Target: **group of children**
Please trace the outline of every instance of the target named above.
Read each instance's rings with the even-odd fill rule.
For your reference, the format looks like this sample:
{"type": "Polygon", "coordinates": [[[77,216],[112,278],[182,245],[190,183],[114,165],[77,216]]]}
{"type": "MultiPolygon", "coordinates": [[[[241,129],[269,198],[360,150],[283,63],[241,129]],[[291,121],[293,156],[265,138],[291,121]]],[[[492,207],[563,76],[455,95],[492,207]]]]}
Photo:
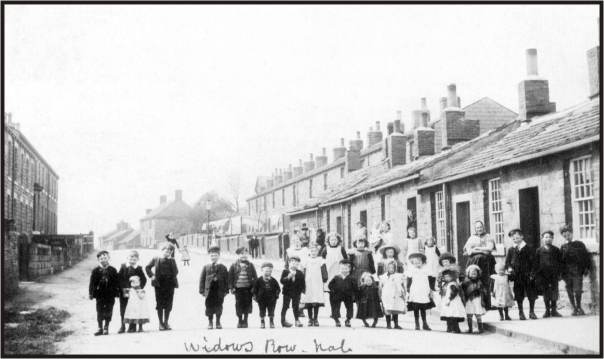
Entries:
{"type": "MultiPolygon", "coordinates": [[[[582,278],[590,270],[591,258],[583,243],[572,240],[572,229],[566,225],[560,231],[567,241],[560,249],[552,245],[553,234],[550,230],[543,233],[541,247],[536,250],[524,242],[522,232],[517,229],[510,231],[509,235],[515,245],[508,249],[505,263],[499,263],[487,286],[482,278],[482,269],[476,264],[469,265],[462,274],[454,256],[449,253],[439,253],[433,240],[424,241],[424,252],[408,253],[407,257],[399,260],[400,248],[392,243],[382,244],[377,252],[381,255],[376,268],[372,250],[368,248],[367,238],[357,238],[354,243],[354,250],[348,252],[343,248],[340,236],[330,232],[324,247],[311,243],[307,248],[297,241],[287,251],[287,262],[279,281],[272,277],[273,266],[270,262],[262,263],[259,277],[253,263],[248,260],[248,250],[244,247],[237,249],[238,259],[228,268],[219,262],[220,248],[213,245],[208,251],[211,262],[202,268],[198,291],[205,299],[205,314],[208,318],[208,329],[221,329],[224,298],[229,293],[234,295],[239,328],[247,328],[254,300],[258,305],[262,328],[266,328],[265,317],[269,317],[269,328],[275,328],[274,315],[279,294],[283,295],[281,314],[281,327],[302,327],[303,308],[307,310],[308,326],[319,326],[318,314],[328,298],[331,308],[331,316],[337,327],[342,326],[340,310],[343,303],[346,311],[344,325],[350,328],[355,302],[357,307],[356,318],[361,320],[365,327],[376,327],[380,317],[385,317],[387,329],[401,329],[398,316],[413,311],[416,330],[432,330],[427,322],[426,311],[435,307],[435,294],[440,296],[439,307],[440,319],[447,323],[447,332],[461,333],[459,323],[467,320],[468,333],[473,333],[473,318],[476,318],[478,334],[483,332],[482,316],[490,309],[497,309],[501,320],[511,320],[508,310],[517,302],[520,320],[524,320],[523,301],[527,297],[530,307],[529,317],[535,320],[534,303],[538,295],[543,294],[546,310],[544,317],[560,317],[556,307],[559,279],[564,279],[573,309],[573,315],[585,314],[581,308],[582,278]],[[290,306],[293,312],[294,324],[289,323],[286,319],[290,306]]],[[[144,288],[147,281],[141,267],[137,265],[139,257],[137,251],[130,251],[127,262],[121,266],[119,272],[109,264],[109,253],[101,250],[97,255],[99,266],[92,271],[89,288],[90,298],[97,300],[97,319],[99,328],[95,335],[107,334],[116,296],[120,299],[121,326],[119,333],[127,332],[142,331],[143,324],[149,322],[144,288]]],[[[152,259],[145,269],[155,290],[160,330],[170,330],[168,323],[175,289],[178,285],[176,264],[173,257],[174,247],[169,243],[161,246],[161,256],[152,259]]]]}

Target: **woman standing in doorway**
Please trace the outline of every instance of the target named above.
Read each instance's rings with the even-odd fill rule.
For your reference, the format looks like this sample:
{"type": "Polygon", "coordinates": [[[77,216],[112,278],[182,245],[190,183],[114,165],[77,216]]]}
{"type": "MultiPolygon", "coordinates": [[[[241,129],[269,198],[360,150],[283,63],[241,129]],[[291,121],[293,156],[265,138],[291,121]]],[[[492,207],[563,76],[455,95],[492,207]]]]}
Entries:
{"type": "MultiPolygon", "coordinates": [[[[495,250],[495,242],[485,230],[484,225],[482,221],[475,221],[475,233],[469,237],[463,249],[464,255],[468,256],[466,267],[474,264],[478,266],[481,272],[480,279],[483,285],[487,288],[490,282],[490,276],[495,273],[495,259],[491,252],[495,250]]],[[[490,310],[490,296],[486,294],[484,300],[486,305],[485,309],[490,310]]]]}

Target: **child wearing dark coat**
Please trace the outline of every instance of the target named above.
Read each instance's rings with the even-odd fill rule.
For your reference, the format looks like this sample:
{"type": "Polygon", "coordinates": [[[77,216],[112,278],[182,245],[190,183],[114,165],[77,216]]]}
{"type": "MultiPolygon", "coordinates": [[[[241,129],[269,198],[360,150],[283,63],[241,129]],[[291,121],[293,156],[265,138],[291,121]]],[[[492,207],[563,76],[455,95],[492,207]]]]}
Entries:
{"type": "Polygon", "coordinates": [[[358,281],[349,273],[351,272],[352,264],[350,260],[340,260],[340,274],[337,275],[329,282],[328,287],[330,291],[330,302],[332,313],[331,317],[333,318],[337,327],[341,327],[340,319],[340,308],[343,301],[346,308],[346,316],[345,327],[351,327],[350,321],[353,316],[353,304],[358,292],[358,281]]]}
{"type": "Polygon", "coordinates": [[[371,327],[375,328],[379,318],[384,316],[382,309],[378,283],[374,281],[373,277],[369,272],[365,272],[361,277],[361,285],[359,289],[358,306],[356,319],[361,319],[365,327],[369,327],[367,319],[371,318],[373,321],[371,327]]]}
{"type": "Polygon", "coordinates": [[[247,260],[248,253],[248,249],[244,247],[241,247],[236,250],[236,254],[239,256],[238,260],[231,265],[229,269],[229,288],[231,293],[235,295],[235,299],[236,313],[238,317],[238,323],[237,328],[248,328],[248,316],[252,311],[252,287],[257,278],[256,270],[253,264],[247,260]]]}
{"type": "Polygon", "coordinates": [[[299,256],[291,256],[289,259],[289,269],[284,269],[282,272],[281,279],[283,298],[283,304],[281,314],[281,325],[284,327],[291,327],[292,325],[286,321],[286,317],[287,311],[291,302],[296,327],[303,327],[299,320],[300,314],[300,301],[301,295],[305,290],[305,276],[303,272],[299,270],[300,260],[299,256]]]}
{"type": "MultiPolygon", "coordinates": [[[[146,277],[141,266],[137,265],[139,258],[139,254],[135,249],[129,252],[127,259],[127,263],[123,263],[120,267],[118,274],[120,286],[120,297],[119,295],[120,306],[121,326],[118,332],[120,334],[125,332],[125,328],[124,317],[129,298],[130,280],[131,276],[138,276],[140,281],[140,286],[143,290],[147,281],[146,277]]],[[[127,332],[134,332],[136,328],[135,324],[130,324],[127,332]]]]}
{"type": "Polygon", "coordinates": [[[558,285],[562,272],[562,256],[561,252],[556,246],[552,245],[554,234],[552,231],[547,231],[542,234],[542,239],[543,245],[537,249],[536,256],[536,263],[535,265],[536,271],[535,275],[537,288],[542,292],[546,310],[542,318],[555,317],[561,317],[561,314],[557,311],[557,307],[556,303],[558,299],[559,293],[558,285]]]}
{"type": "Polygon", "coordinates": [[[573,308],[572,316],[586,315],[581,306],[581,300],[583,288],[583,276],[587,275],[591,270],[592,266],[592,262],[591,255],[583,242],[579,241],[573,240],[573,232],[571,226],[566,225],[561,228],[560,232],[567,242],[562,245],[561,248],[563,267],[563,277],[570,302],[573,308]]]}
{"type": "Polygon", "coordinates": [[[109,265],[109,253],[104,250],[97,252],[97,259],[100,265],[93,269],[90,277],[89,288],[89,299],[96,299],[96,305],[98,329],[94,334],[95,336],[102,335],[107,335],[109,324],[112,318],[113,308],[115,302],[115,298],[119,296],[120,288],[117,270],[113,267],[109,265]]]}
{"type": "Polygon", "coordinates": [[[178,270],[176,262],[173,256],[174,250],[174,246],[167,242],[161,246],[161,256],[153,258],[145,268],[147,275],[151,278],[151,283],[155,290],[156,307],[159,323],[159,330],[172,330],[168,322],[172,308],[175,288],[178,288],[178,279],[177,281],[178,270]],[[154,272],[152,272],[151,268],[154,268],[154,272]]]}
{"type": "Polygon", "coordinates": [[[262,275],[255,282],[252,289],[253,296],[258,303],[261,321],[261,329],[265,329],[265,317],[268,311],[270,329],[271,328],[275,328],[274,321],[274,312],[276,304],[280,291],[279,285],[276,279],[271,276],[273,268],[272,262],[264,262],[261,267],[262,275]]]}
{"type": "Polygon", "coordinates": [[[526,243],[521,229],[513,229],[508,234],[512,239],[514,245],[508,249],[505,262],[505,266],[510,276],[510,280],[514,282],[514,297],[518,305],[519,315],[519,320],[526,320],[523,308],[523,302],[526,297],[529,302],[529,315],[530,319],[538,319],[534,312],[535,302],[538,296],[535,280],[535,249],[526,243]]]}
{"type": "Polygon", "coordinates": [[[220,248],[217,246],[213,246],[208,249],[210,257],[211,263],[204,266],[200,277],[199,288],[199,292],[205,299],[205,313],[208,318],[208,329],[213,329],[213,317],[216,316],[216,329],[222,329],[220,320],[223,310],[224,297],[228,292],[228,272],[225,266],[218,262],[220,254],[220,248]]]}
{"type": "Polygon", "coordinates": [[[353,244],[355,249],[349,253],[349,258],[352,263],[352,275],[356,281],[358,287],[362,273],[367,272],[373,274],[377,273],[376,272],[375,266],[373,258],[373,252],[367,248],[368,244],[367,239],[359,238],[353,244]]]}

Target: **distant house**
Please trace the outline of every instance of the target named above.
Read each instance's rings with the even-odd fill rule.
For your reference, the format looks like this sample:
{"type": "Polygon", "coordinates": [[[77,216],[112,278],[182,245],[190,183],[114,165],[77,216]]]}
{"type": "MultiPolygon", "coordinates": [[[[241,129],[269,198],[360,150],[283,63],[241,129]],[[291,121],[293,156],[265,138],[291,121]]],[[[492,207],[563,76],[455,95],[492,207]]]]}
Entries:
{"type": "Polygon", "coordinates": [[[99,239],[101,248],[106,250],[123,249],[118,247],[118,243],[129,236],[135,231],[128,223],[124,221],[120,221],[113,230],[103,235],[99,239]]]}
{"type": "Polygon", "coordinates": [[[114,244],[115,249],[133,249],[138,248],[141,246],[140,239],[140,230],[133,230],[132,232],[114,244]]]}
{"type": "Polygon", "coordinates": [[[157,248],[158,244],[164,241],[167,234],[173,232],[176,237],[189,231],[191,227],[191,221],[189,217],[192,209],[189,205],[182,200],[182,190],[175,190],[175,197],[173,201],[168,202],[165,195],[160,196],[160,205],[154,209],[148,209],[145,216],[140,221],[140,241],[141,247],[148,248],[157,248]]]}

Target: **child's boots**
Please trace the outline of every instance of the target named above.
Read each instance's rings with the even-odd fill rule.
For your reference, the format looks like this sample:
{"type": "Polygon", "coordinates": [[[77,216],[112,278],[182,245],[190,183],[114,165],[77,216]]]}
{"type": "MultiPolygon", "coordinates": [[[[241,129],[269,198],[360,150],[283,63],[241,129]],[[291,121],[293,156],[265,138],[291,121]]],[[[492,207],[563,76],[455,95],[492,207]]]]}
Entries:
{"type": "Polygon", "coordinates": [[[393,318],[394,325],[394,329],[399,329],[399,330],[403,328],[399,326],[398,321],[398,315],[395,315],[393,318]]]}
{"type": "Polygon", "coordinates": [[[273,329],[275,328],[274,319],[273,317],[269,317],[269,326],[272,330],[273,329]]]}
{"type": "Polygon", "coordinates": [[[335,318],[337,319],[334,319],[336,327],[341,327],[341,321],[340,323],[339,319],[335,318]]]}
{"type": "Polygon", "coordinates": [[[125,325],[123,319],[122,321],[119,331],[118,329],[118,334],[121,334],[125,332],[125,325]]]}
{"type": "Polygon", "coordinates": [[[99,327],[97,331],[94,334],[94,336],[98,336],[103,335],[103,328],[101,327],[99,327]]]}
{"type": "Polygon", "coordinates": [[[105,320],[105,324],[103,330],[103,335],[108,335],[109,320],[105,320]]]}
{"type": "Polygon", "coordinates": [[[138,326],[138,332],[143,332],[143,325],[141,322],[138,326]]]}
{"type": "Polygon", "coordinates": [[[260,327],[261,329],[265,329],[266,328],[265,323],[265,322],[264,318],[261,319],[261,323],[260,327]]]}
{"type": "Polygon", "coordinates": [[[345,326],[347,327],[351,327],[350,319],[346,319],[345,322],[345,326]]]}
{"type": "Polygon", "coordinates": [[[391,329],[392,328],[391,325],[391,319],[390,315],[387,315],[386,317],[387,329],[391,329]]]}
{"type": "Polygon", "coordinates": [[[295,322],[295,326],[298,327],[303,327],[302,323],[298,320],[296,318],[295,322]]]}
{"type": "Polygon", "coordinates": [[[286,321],[286,317],[287,316],[283,315],[281,317],[281,323],[282,327],[283,327],[287,328],[292,327],[292,323],[291,325],[290,323],[286,321]]]}

